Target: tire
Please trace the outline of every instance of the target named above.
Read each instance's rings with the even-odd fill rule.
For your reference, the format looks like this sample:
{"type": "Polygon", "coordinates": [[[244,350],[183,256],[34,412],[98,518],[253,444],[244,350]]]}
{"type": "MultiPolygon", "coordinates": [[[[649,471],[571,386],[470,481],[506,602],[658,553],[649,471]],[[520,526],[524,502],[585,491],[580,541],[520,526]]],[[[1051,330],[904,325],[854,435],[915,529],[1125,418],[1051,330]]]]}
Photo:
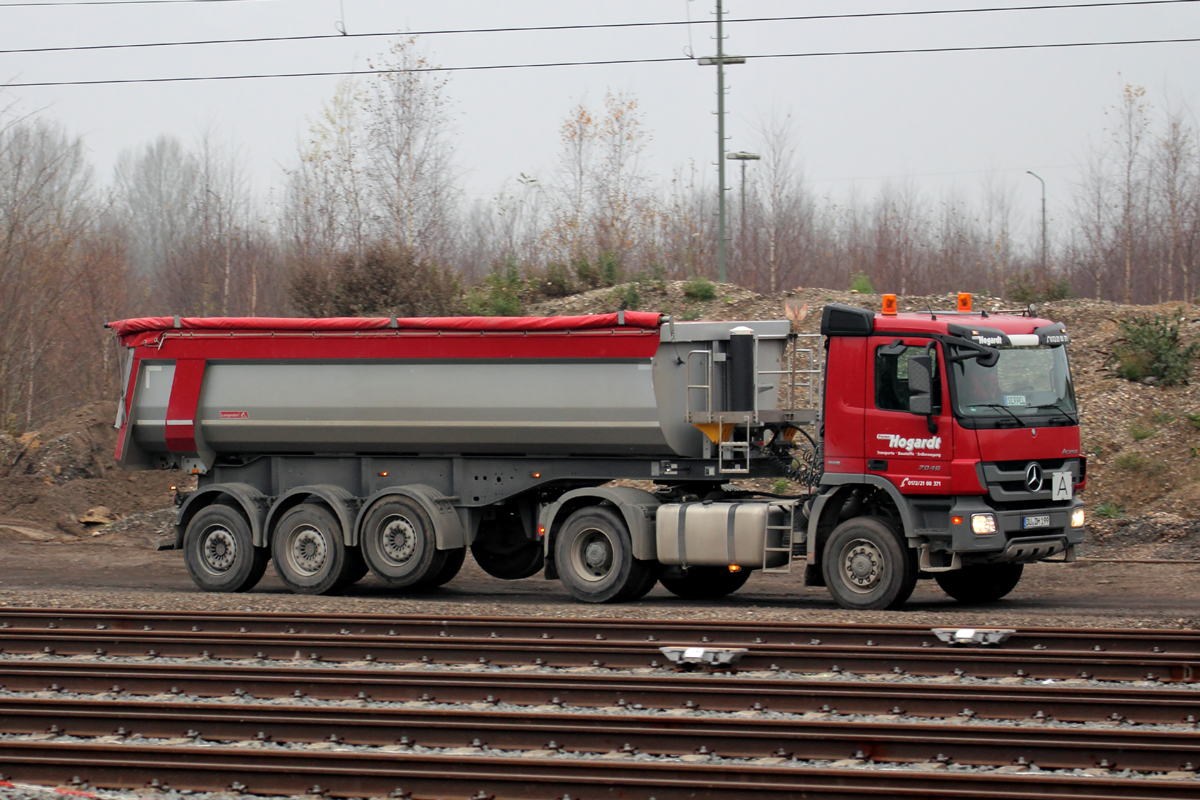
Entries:
{"type": "Polygon", "coordinates": [[[343,579],[339,585],[339,589],[351,586],[359,581],[369,573],[369,569],[362,554],[361,547],[347,547],[347,567],[343,579]]]}
{"type": "Polygon", "coordinates": [[[670,567],[664,570],[659,580],[666,589],[676,596],[687,599],[713,599],[729,595],[742,587],[747,581],[750,575],[749,569],[733,573],[725,567],[700,566],[691,567],[685,571],[678,567],[670,567]]]}
{"type": "Polygon", "coordinates": [[[458,574],[465,561],[466,547],[438,552],[443,554],[443,562],[441,567],[435,575],[426,581],[417,584],[416,588],[425,589],[431,589],[439,587],[449,582],[458,574]]]}
{"type": "Polygon", "coordinates": [[[935,573],[935,578],[940,587],[951,597],[963,603],[986,603],[998,600],[1008,595],[1019,584],[1023,571],[1023,564],[1017,563],[971,565],[951,572],[935,573]]]}
{"type": "Polygon", "coordinates": [[[841,523],[831,534],[824,548],[822,569],[826,584],[838,605],[844,608],[865,610],[894,609],[902,607],[914,590],[918,574],[917,555],[887,521],[876,517],[857,517],[841,523]]]}
{"type": "Polygon", "coordinates": [[[531,577],[541,571],[544,565],[544,548],[541,542],[528,538],[519,516],[508,512],[496,519],[483,522],[471,547],[472,556],[483,571],[492,576],[504,580],[517,580],[531,577]]]}
{"type": "Polygon", "coordinates": [[[302,503],[283,514],[276,526],[272,538],[272,555],[276,572],[284,583],[296,594],[322,595],[330,593],[343,585],[352,568],[351,559],[344,544],[341,527],[333,514],[323,507],[312,503],[302,503]]]}
{"type": "Polygon", "coordinates": [[[394,497],[376,504],[365,519],[361,536],[362,551],[370,570],[391,588],[420,588],[432,585],[445,565],[448,551],[437,551],[435,533],[431,519],[418,502],[408,497],[394,497]]]}
{"type": "Polygon", "coordinates": [[[635,571],[631,537],[623,520],[616,513],[605,507],[593,506],[578,510],[569,517],[555,540],[555,561],[561,581],[570,593],[578,600],[589,603],[604,603],[618,601],[640,586],[644,576],[635,571]]]}
{"type": "Polygon", "coordinates": [[[617,599],[622,602],[639,600],[649,593],[657,585],[663,566],[656,561],[635,559],[633,561],[632,571],[634,576],[627,586],[626,592],[617,599]]]}
{"type": "Polygon", "coordinates": [[[236,509],[223,505],[211,505],[200,509],[188,524],[184,539],[184,561],[189,574],[198,587],[209,592],[236,593],[249,591],[259,582],[265,571],[270,555],[268,549],[254,547],[249,523],[236,509]]]}

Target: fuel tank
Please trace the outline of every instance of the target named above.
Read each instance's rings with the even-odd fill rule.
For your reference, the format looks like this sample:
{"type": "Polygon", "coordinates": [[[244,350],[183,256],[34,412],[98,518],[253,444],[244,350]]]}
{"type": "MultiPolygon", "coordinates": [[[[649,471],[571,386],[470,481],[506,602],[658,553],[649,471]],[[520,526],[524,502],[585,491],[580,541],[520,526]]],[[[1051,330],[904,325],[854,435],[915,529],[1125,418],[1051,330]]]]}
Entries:
{"type": "Polygon", "coordinates": [[[776,408],[782,357],[789,329],[787,321],[670,323],[656,314],[629,312],[591,317],[308,320],[154,318],[110,323],[128,349],[117,460],[129,468],[161,466],[191,455],[209,464],[217,456],[247,457],[276,454],[480,454],[681,457],[702,455],[704,437],[687,419],[689,396],[696,402],[696,369],[689,378],[689,354],[700,350],[713,370],[703,379],[714,410],[729,407],[724,367],[731,328],[745,326],[755,333],[757,392],[763,408],[776,408]]]}

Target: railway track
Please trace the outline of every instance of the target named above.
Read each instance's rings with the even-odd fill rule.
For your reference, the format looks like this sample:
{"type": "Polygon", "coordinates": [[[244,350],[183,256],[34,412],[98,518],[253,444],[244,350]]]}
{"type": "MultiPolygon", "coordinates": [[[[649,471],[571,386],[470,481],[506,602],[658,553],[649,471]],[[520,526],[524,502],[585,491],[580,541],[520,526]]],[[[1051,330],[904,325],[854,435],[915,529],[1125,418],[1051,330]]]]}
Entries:
{"type": "Polygon", "coordinates": [[[1200,637],[1185,631],[1022,630],[997,648],[951,648],[916,626],[834,626],[492,618],[472,619],[196,614],[0,609],[0,771],[7,779],[131,788],[149,785],[273,794],[467,798],[714,797],[886,797],[1191,798],[1200,794],[1195,768],[1200,764],[1200,692],[1184,688],[1030,680],[1062,676],[1190,682],[1200,659],[1200,637]],[[644,667],[665,661],[658,647],[678,644],[747,647],[741,666],[779,675],[642,673],[549,667],[644,667]],[[787,672],[888,673],[863,679],[832,676],[814,680],[787,672]],[[955,674],[1007,680],[908,679],[902,674],[941,676],[955,674]]]}
{"type": "Polygon", "coordinates": [[[84,662],[39,659],[35,661],[0,660],[0,687],[16,692],[123,693],[133,695],[186,695],[204,697],[247,695],[259,698],[308,697],[326,701],[364,699],[386,702],[498,703],[531,706],[686,708],[732,712],[766,710],[793,713],[887,714],[940,718],[970,716],[986,719],[1051,719],[1075,722],[1121,721],[1137,724],[1195,724],[1200,718],[1200,692],[1162,689],[1024,685],[754,679],[707,676],[584,675],[577,674],[327,668],[242,667],[219,664],[191,664],[84,662]]]}
{"type": "Polygon", "coordinates": [[[738,665],[744,669],[811,672],[898,673],[917,675],[967,674],[979,677],[1088,678],[1119,681],[1148,680],[1183,682],[1200,681],[1200,636],[1190,632],[1041,629],[1018,631],[1002,648],[947,648],[928,629],[911,626],[835,626],[738,624],[705,625],[682,623],[484,618],[462,621],[431,617],[346,619],[287,615],[186,615],[44,611],[8,612],[0,617],[0,652],[84,655],[291,659],[340,662],[359,661],[561,666],[652,667],[664,664],[663,645],[695,644],[748,648],[738,665]]]}

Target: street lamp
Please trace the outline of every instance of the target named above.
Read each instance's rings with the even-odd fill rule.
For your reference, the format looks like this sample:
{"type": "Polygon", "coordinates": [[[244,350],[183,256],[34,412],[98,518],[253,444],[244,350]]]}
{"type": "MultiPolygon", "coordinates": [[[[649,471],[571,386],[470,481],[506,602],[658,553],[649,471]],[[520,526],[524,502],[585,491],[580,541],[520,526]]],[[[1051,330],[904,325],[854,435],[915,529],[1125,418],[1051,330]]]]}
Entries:
{"type": "MultiPolygon", "coordinates": [[[[746,161],[756,161],[761,159],[761,155],[744,151],[738,152],[729,153],[725,156],[729,160],[739,161],[741,165],[740,215],[739,236],[739,247],[744,247],[745,216],[746,201],[745,189],[746,161]]],[[[739,269],[742,265],[739,259],[739,269]]]]}
{"type": "Polygon", "coordinates": [[[1042,232],[1041,256],[1043,276],[1046,272],[1046,261],[1047,257],[1046,244],[1047,219],[1046,212],[1046,188],[1045,181],[1039,176],[1031,171],[1026,172],[1040,181],[1042,188],[1042,232]]]}

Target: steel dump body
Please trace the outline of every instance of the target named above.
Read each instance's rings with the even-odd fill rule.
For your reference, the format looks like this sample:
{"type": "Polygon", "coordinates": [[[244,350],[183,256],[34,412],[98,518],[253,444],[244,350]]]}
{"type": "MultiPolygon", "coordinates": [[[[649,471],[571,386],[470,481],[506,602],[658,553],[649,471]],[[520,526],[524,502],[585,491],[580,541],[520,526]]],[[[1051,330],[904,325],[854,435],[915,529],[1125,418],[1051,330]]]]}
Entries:
{"type": "MultiPolygon", "coordinates": [[[[689,351],[719,349],[737,323],[660,323],[659,315],[632,312],[579,318],[440,320],[178,320],[130,320],[113,324],[130,351],[118,461],[131,467],[177,462],[180,454],[196,454],[203,461],[271,455],[471,455],[612,456],[658,458],[701,457],[706,437],[687,420],[689,351]]],[[[757,367],[765,373],[779,370],[788,331],[787,322],[751,322],[758,339],[757,367]]],[[[759,396],[764,408],[775,408],[781,376],[764,375],[759,396]]]]}

